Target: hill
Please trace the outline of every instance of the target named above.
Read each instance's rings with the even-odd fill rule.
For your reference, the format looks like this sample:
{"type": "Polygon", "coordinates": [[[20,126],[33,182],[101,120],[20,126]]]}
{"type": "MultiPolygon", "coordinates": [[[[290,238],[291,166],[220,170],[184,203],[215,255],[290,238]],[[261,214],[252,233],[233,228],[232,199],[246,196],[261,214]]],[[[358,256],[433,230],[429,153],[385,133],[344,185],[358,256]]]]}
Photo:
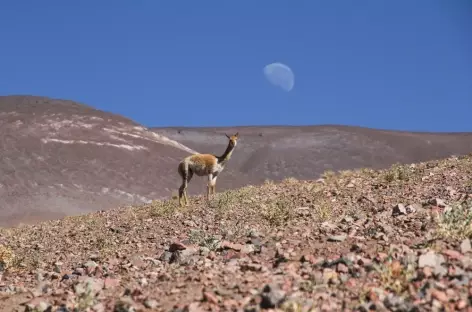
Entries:
{"type": "Polygon", "coordinates": [[[190,198],[190,206],[182,209],[172,200],[112,210],[0,230],[0,264],[4,271],[0,284],[0,311],[29,310],[74,311],[270,311],[380,311],[466,311],[471,306],[472,250],[472,155],[406,165],[396,166],[383,170],[364,169],[325,175],[322,180],[299,181],[292,179],[218,193],[208,204],[199,196],[190,198]]]}
{"type": "Polygon", "coordinates": [[[311,179],[320,175],[327,170],[342,170],[366,167],[378,169],[388,167],[395,163],[412,163],[442,158],[452,155],[460,155],[472,152],[472,133],[438,133],[393,131],[350,126],[330,125],[320,125],[316,126],[262,126],[240,127],[182,127],[150,128],[154,131],[200,152],[208,152],[222,154],[227,143],[224,133],[240,132],[240,139],[229,169],[236,171],[238,176],[244,176],[253,183],[261,183],[266,179],[279,181],[288,177],[295,177],[299,179],[311,179]]]}
{"type": "Polygon", "coordinates": [[[21,222],[32,222],[115,207],[120,205],[141,203],[169,195],[174,187],[178,187],[178,181],[175,170],[177,160],[193,151],[179,144],[148,130],[135,122],[121,116],[101,111],[85,105],[70,101],[31,96],[1,96],[0,101],[0,193],[0,226],[12,225],[21,222]]]}

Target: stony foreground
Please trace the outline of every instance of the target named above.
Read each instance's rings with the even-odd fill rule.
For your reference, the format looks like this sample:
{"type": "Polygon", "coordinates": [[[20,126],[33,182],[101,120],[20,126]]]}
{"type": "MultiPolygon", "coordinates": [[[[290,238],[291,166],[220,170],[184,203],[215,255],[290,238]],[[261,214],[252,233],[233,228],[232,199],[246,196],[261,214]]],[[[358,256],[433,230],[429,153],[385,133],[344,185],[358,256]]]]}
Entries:
{"type": "Polygon", "coordinates": [[[464,156],[418,164],[392,167],[388,170],[378,171],[364,169],[335,174],[327,172],[322,179],[314,181],[299,181],[288,179],[279,184],[267,183],[259,187],[248,187],[219,194],[208,203],[201,197],[193,197],[188,208],[178,208],[176,199],[138,207],[129,207],[38,224],[0,230],[0,311],[331,311],[472,311],[472,225],[472,156],[464,156]]]}

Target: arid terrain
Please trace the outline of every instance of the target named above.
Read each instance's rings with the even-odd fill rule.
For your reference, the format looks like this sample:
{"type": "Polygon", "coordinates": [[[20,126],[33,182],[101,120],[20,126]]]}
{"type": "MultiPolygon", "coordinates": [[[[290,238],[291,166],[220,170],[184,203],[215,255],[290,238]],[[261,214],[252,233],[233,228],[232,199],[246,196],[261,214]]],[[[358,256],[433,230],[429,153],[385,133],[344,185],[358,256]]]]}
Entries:
{"type": "Polygon", "coordinates": [[[269,182],[259,186],[251,186],[220,192],[207,203],[201,195],[190,197],[189,207],[178,207],[175,200],[156,201],[146,204],[119,208],[30,225],[0,229],[0,311],[323,311],[472,311],[472,160],[472,154],[413,164],[397,165],[383,170],[365,169],[335,173],[326,171],[321,179],[303,180],[289,178],[277,183],[269,182]]]}
{"type": "MultiPolygon", "coordinates": [[[[295,127],[276,126],[217,128],[147,128],[122,116],[102,111],[89,106],[71,101],[43,97],[19,96],[0,96],[0,226],[10,226],[22,223],[30,223],[113,208],[125,205],[149,203],[155,199],[164,199],[176,195],[180,182],[176,169],[179,160],[193,152],[222,154],[228,142],[223,132],[241,132],[240,141],[227,167],[218,179],[216,191],[240,188],[246,185],[259,185],[266,180],[280,181],[289,177],[300,179],[315,179],[326,170],[350,169],[363,167],[376,168],[385,168],[395,163],[408,163],[441,158],[455,154],[460,155],[472,152],[472,133],[460,133],[442,134],[401,132],[342,126],[317,126],[295,127]]],[[[204,192],[206,179],[195,177],[189,185],[189,194],[200,194],[204,192]]]]}

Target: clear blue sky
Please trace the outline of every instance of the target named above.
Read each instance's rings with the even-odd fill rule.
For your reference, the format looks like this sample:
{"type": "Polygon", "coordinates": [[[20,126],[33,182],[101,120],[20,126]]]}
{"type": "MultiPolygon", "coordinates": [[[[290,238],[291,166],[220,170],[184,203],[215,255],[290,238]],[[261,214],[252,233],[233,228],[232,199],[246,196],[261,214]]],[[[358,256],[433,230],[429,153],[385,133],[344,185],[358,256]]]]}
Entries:
{"type": "Polygon", "coordinates": [[[145,1],[67,1],[49,0],[45,1],[3,1],[0,10],[0,94],[32,94],[76,100],[104,110],[121,114],[147,126],[204,126],[286,124],[340,124],[404,130],[472,131],[472,0],[320,1],[316,0],[176,1],[149,0],[145,1]],[[269,83],[263,73],[263,66],[276,61],[284,63],[291,67],[296,76],[293,91],[287,92],[269,83]]]}

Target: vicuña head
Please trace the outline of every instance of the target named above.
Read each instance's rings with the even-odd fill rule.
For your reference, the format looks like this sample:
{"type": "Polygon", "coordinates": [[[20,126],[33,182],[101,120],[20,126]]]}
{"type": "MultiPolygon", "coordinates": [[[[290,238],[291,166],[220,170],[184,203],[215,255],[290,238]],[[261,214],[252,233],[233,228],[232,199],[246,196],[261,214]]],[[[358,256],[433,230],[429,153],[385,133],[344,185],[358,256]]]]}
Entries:
{"type": "Polygon", "coordinates": [[[221,156],[217,156],[210,154],[193,154],[183,159],[178,166],[178,172],[182,179],[182,183],[179,189],[179,203],[182,207],[183,203],[182,200],[185,201],[185,205],[188,205],[187,191],[187,187],[194,174],[198,176],[208,176],[207,194],[206,195],[207,201],[210,197],[210,194],[215,194],[216,180],[218,176],[224,169],[227,162],[230,158],[239,138],[239,132],[231,136],[225,134],[229,141],[226,150],[221,156]]]}

